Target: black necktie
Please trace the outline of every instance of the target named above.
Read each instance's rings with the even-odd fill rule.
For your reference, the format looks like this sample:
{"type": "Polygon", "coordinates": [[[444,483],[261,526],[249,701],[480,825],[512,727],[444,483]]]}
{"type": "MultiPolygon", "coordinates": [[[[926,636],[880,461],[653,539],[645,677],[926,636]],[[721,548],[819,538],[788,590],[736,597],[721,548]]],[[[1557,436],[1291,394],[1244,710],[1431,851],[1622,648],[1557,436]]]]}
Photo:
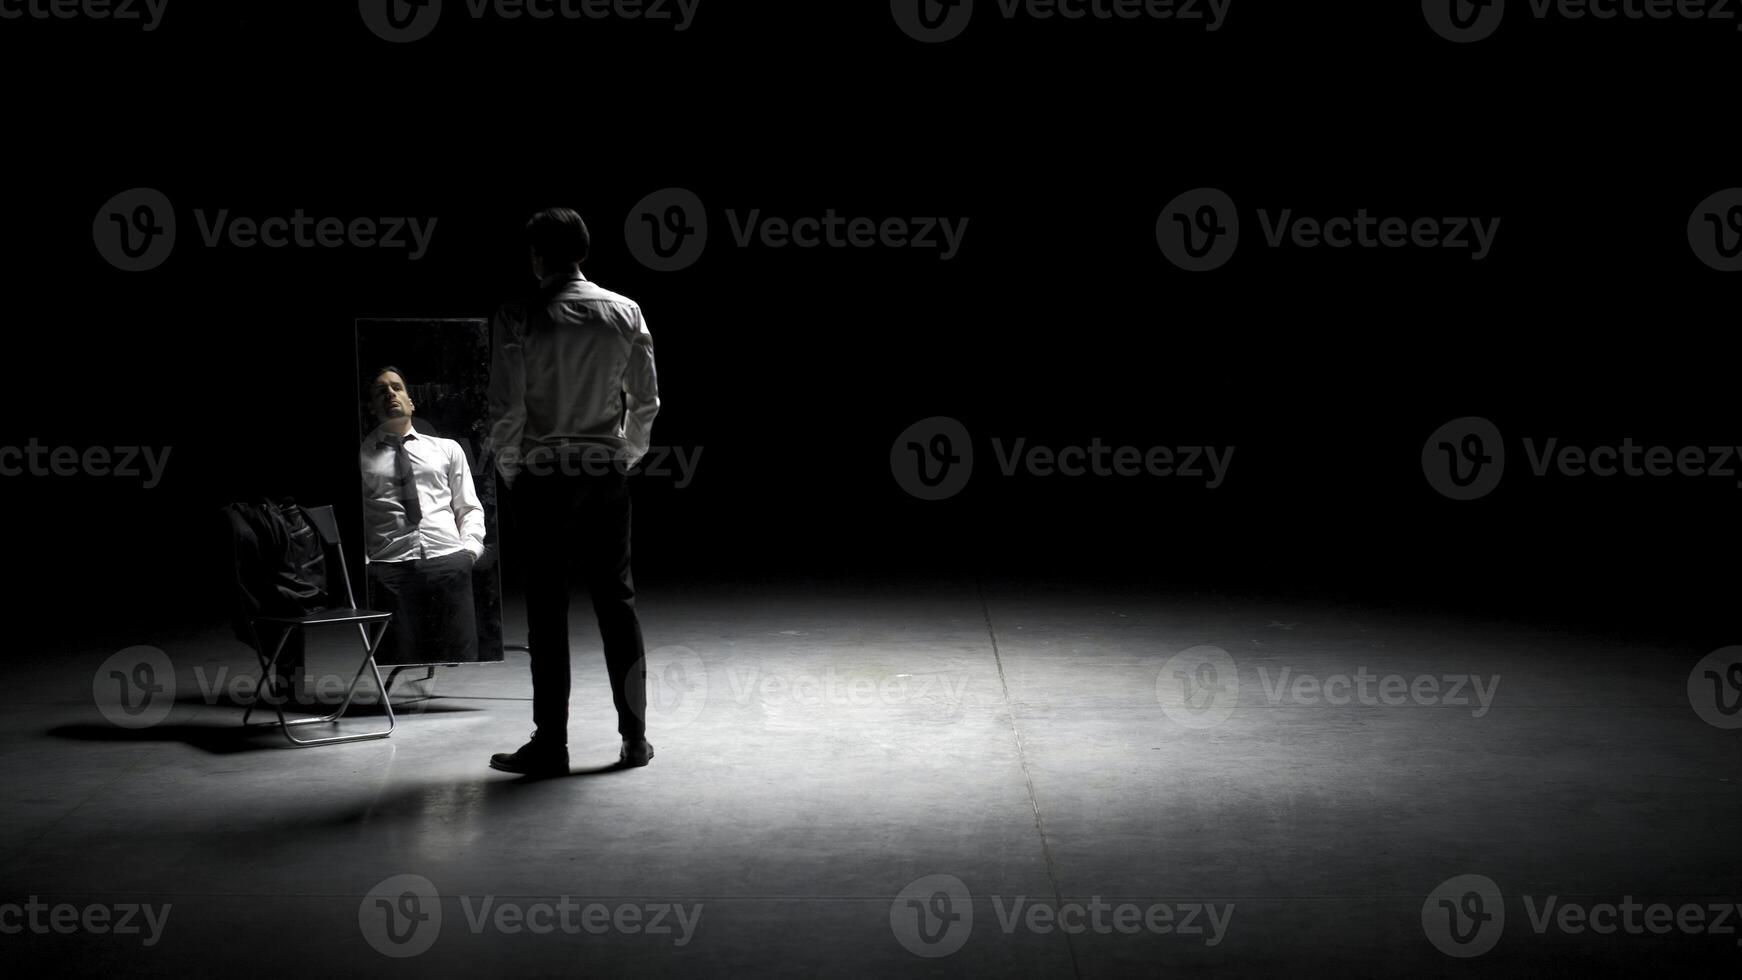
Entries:
{"type": "Polygon", "coordinates": [[[417,488],[410,457],[405,446],[405,439],[411,436],[407,436],[394,441],[396,456],[395,462],[396,474],[399,484],[399,500],[403,505],[409,525],[416,526],[421,522],[421,508],[418,498],[417,488]]]}

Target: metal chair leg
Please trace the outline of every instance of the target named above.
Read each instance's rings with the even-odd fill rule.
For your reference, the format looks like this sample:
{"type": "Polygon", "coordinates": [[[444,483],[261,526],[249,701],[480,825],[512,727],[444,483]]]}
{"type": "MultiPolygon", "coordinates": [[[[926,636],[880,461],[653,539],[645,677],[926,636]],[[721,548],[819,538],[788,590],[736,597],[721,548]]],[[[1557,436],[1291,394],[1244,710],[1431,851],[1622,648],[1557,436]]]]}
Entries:
{"type": "MultiPolygon", "coordinates": [[[[387,684],[390,689],[403,672],[417,669],[417,665],[403,665],[392,668],[387,679],[387,684]]],[[[419,680],[428,680],[433,679],[435,669],[434,665],[427,665],[425,676],[419,680]]]]}
{"type": "MultiPolygon", "coordinates": [[[[282,697],[272,704],[278,717],[277,722],[263,722],[262,726],[277,726],[292,744],[299,747],[322,744],[330,744],[388,737],[397,725],[388,691],[374,659],[374,654],[385,633],[386,621],[379,624],[372,637],[368,636],[367,627],[360,625],[364,644],[365,656],[346,693],[344,701],[334,713],[318,717],[290,719],[285,716],[282,697]],[[383,730],[306,739],[298,738],[292,733],[292,727],[305,725],[336,723],[348,709],[366,670],[373,674],[387,718],[387,727],[383,730]]],[[[270,660],[265,661],[263,672],[269,674],[290,634],[288,628],[281,637],[270,660]]],[[[244,725],[252,709],[252,705],[244,716],[244,725]]]]}
{"type": "MultiPolygon", "coordinates": [[[[255,698],[245,711],[242,722],[245,727],[249,725],[249,719],[261,696],[261,692],[275,687],[272,671],[295,627],[287,627],[280,630],[277,642],[270,657],[266,656],[259,640],[258,628],[251,623],[255,636],[255,649],[261,664],[261,676],[256,686],[255,698]]],[[[279,715],[282,721],[282,696],[276,703],[268,696],[268,703],[274,703],[280,707],[279,715]]],[[[270,725],[271,721],[259,724],[270,725]]]]}

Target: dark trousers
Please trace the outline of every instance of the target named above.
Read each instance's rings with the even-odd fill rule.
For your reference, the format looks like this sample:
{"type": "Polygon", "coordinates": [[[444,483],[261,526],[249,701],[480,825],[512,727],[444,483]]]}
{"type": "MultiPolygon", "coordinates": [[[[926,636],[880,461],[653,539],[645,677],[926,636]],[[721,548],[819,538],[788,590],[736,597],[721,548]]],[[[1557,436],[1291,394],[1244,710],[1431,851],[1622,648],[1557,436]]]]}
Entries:
{"type": "Polygon", "coordinates": [[[523,471],[510,491],[528,572],[527,601],[536,740],[566,744],[571,679],[568,622],[571,583],[578,580],[588,590],[598,624],[621,737],[644,738],[646,721],[645,655],[630,568],[631,505],[626,474],[602,467],[599,472],[523,471]]]}
{"type": "Polygon", "coordinates": [[[371,562],[368,567],[370,586],[369,603],[382,611],[394,613],[377,653],[377,663],[388,665],[417,664],[474,663],[480,658],[472,582],[473,560],[469,553],[459,552],[444,557],[396,562],[371,562]]]}

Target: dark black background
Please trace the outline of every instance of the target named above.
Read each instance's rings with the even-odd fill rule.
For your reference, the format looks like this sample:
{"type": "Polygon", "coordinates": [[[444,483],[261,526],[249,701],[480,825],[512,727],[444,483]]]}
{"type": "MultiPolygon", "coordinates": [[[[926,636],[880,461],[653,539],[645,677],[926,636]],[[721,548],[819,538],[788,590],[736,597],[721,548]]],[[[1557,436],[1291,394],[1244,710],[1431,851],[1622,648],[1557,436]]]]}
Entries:
{"type": "Polygon", "coordinates": [[[203,6],[173,0],[158,31],[84,21],[0,21],[10,197],[4,228],[8,369],[0,444],[173,446],[165,481],[17,476],[0,482],[15,574],[8,601],[76,641],[106,629],[141,644],[171,625],[225,614],[217,506],[261,491],[341,501],[354,492],[356,395],[350,324],[357,316],[484,316],[528,281],[519,229],[528,212],[556,203],[580,209],[595,231],[591,278],[642,302],[656,341],[663,401],[654,442],[704,450],[691,487],[650,478],[637,484],[637,573],[645,588],[761,576],[992,574],[1416,603],[1730,643],[1735,479],[1530,478],[1519,439],[1704,446],[1738,443],[1729,335],[1738,280],[1700,265],[1684,236],[1690,210],[1710,193],[1742,183],[1730,145],[1737,35],[1732,24],[1532,21],[1521,2],[1493,39],[1455,46],[1428,30],[1418,5],[1261,4],[1238,0],[1218,33],[1172,22],[1003,22],[986,9],[957,41],[925,46],[897,31],[886,3],[703,3],[689,32],[642,23],[469,21],[454,7],[429,39],[393,46],[366,31],[352,3],[203,6]],[[1502,216],[1496,251],[1479,264],[1459,252],[1263,249],[1254,211],[1287,207],[1309,215],[1502,216]],[[998,477],[990,437],[1050,444],[1235,445],[1229,482],[1213,492],[1179,480],[998,477]],[[965,250],[952,262],[925,251],[734,248],[725,210],[778,215],[969,216],[965,250]],[[318,216],[436,216],[429,256],[372,250],[202,247],[194,209],[262,218],[301,209],[318,216]],[[1231,265],[1208,275],[1181,273],[1156,248],[1155,217],[1174,195],[1201,185],[1223,188],[1241,205],[1247,239],[1231,265]],[[715,226],[707,255],[688,271],[658,275],[628,255],[622,223],[636,200],[670,185],[699,193],[715,226]],[[935,504],[908,498],[890,476],[890,443],[914,420],[957,417],[974,433],[980,467],[964,493],[935,504]],[[1464,414],[1491,418],[1508,437],[1508,477],[1491,497],[1460,504],[1434,492],[1419,467],[1427,434],[1464,414]],[[181,232],[171,260],[146,274],[117,272],[92,247],[91,219],[112,194],[143,185],[174,201],[181,232]]]}

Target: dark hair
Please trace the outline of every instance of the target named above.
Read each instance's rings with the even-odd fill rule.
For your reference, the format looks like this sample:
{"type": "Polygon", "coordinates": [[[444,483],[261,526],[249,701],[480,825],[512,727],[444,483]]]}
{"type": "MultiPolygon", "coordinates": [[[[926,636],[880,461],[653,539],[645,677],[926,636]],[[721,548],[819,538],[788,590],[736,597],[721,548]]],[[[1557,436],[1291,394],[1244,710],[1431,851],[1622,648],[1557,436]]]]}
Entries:
{"type": "Polygon", "coordinates": [[[389,364],[379,368],[364,381],[364,388],[366,397],[372,397],[374,382],[384,374],[391,372],[397,374],[408,389],[410,386],[404,372],[396,366],[389,364]]]}
{"type": "Polygon", "coordinates": [[[536,251],[547,267],[584,262],[590,251],[590,234],[584,221],[578,213],[569,208],[549,208],[532,215],[525,227],[527,243],[536,251]]]}

